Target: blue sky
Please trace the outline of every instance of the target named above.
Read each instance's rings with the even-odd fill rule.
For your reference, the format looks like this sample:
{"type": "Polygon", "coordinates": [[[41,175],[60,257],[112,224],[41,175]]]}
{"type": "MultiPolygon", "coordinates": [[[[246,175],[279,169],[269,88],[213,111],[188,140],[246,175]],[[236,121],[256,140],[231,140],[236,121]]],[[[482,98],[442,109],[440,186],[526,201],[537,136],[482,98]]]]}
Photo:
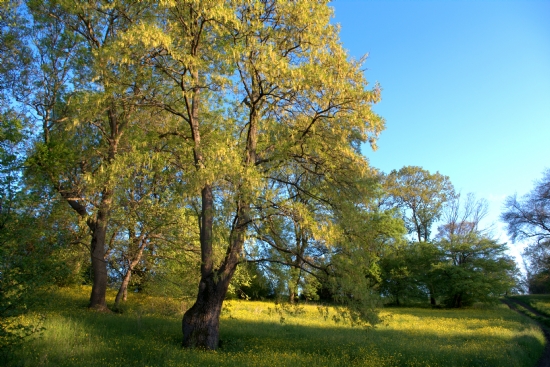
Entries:
{"type": "Polygon", "coordinates": [[[369,56],[365,64],[367,81],[381,83],[383,100],[373,109],[386,119],[386,128],[378,142],[379,149],[375,152],[366,146],[364,152],[372,165],[386,172],[408,165],[414,165],[449,176],[456,189],[464,194],[472,192],[490,202],[488,222],[495,223],[495,233],[506,241],[498,221],[504,198],[515,193],[522,195],[531,190],[534,181],[542,177],[543,170],[550,167],[550,1],[441,1],[413,0],[405,1],[337,0],[330,3],[336,13],[333,22],[341,25],[341,41],[352,57],[369,56]]]}

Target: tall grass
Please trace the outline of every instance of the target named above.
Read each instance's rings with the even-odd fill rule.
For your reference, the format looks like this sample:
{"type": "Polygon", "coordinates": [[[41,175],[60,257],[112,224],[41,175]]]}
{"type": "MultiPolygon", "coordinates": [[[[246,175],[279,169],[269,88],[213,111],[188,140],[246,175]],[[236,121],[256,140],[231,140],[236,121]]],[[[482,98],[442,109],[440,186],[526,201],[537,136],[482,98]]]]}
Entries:
{"type": "Polygon", "coordinates": [[[511,366],[533,366],[544,347],[544,336],[532,322],[503,307],[487,309],[439,310],[408,308],[392,308],[381,311],[386,323],[377,328],[369,330],[351,327],[342,321],[334,322],[332,310],[309,305],[290,308],[264,302],[233,301],[226,302],[221,323],[222,348],[214,352],[181,349],[181,315],[187,304],[178,301],[131,295],[123,314],[104,314],[88,311],[85,306],[89,288],[59,290],[52,294],[47,306],[37,312],[44,313],[46,331],[40,336],[16,349],[2,364],[12,366],[257,366],[511,366]]]}

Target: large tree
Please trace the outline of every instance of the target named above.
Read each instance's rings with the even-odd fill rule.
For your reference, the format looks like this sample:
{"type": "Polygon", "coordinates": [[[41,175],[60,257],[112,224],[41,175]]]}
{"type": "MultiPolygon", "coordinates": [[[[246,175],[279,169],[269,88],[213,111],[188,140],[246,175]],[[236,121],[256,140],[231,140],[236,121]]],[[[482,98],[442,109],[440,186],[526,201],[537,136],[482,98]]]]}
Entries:
{"type": "Polygon", "coordinates": [[[186,183],[191,202],[197,202],[201,255],[201,276],[196,303],[183,316],[184,346],[216,349],[218,344],[219,315],[226,292],[238,264],[242,261],[243,248],[252,224],[264,220],[269,209],[277,207],[279,200],[288,200],[278,196],[278,182],[297,166],[309,171],[320,183],[320,190],[353,185],[355,178],[368,174],[367,160],[360,154],[361,143],[374,142],[384,123],[369,107],[379,99],[379,88],[368,89],[359,61],[350,60],[339,42],[337,28],[329,23],[331,12],[326,1],[260,1],[256,2],[211,0],[167,2],[156,6],[157,16],[135,23],[123,42],[128,64],[147,65],[155,76],[157,91],[147,96],[147,104],[179,118],[179,124],[159,126],[159,132],[172,148],[174,164],[181,168],[177,179],[186,183]]]}
{"type": "Polygon", "coordinates": [[[107,310],[105,296],[108,280],[107,261],[111,212],[116,192],[120,157],[136,148],[130,132],[142,116],[136,112],[144,80],[139,68],[121,67],[116,49],[111,46],[145,8],[136,4],[101,2],[76,3],[63,1],[26,1],[25,6],[30,32],[27,41],[32,47],[33,62],[28,69],[29,83],[23,81],[12,89],[14,98],[32,121],[37,130],[35,143],[28,161],[27,175],[34,178],[35,185],[47,185],[53,188],[65,202],[67,207],[80,217],[80,226],[88,229],[91,235],[89,246],[93,279],[93,283],[89,307],[100,310],[107,310]]]}

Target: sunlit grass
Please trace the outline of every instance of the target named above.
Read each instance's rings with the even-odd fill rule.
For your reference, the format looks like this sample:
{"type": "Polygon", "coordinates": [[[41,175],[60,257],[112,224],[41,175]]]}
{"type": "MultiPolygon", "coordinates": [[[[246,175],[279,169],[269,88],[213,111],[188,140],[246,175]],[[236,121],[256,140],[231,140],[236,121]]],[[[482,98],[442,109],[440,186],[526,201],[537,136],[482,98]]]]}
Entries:
{"type": "Polygon", "coordinates": [[[534,308],[542,314],[550,318],[550,295],[544,295],[535,295],[515,296],[511,298],[517,299],[529,305],[534,308]]]}
{"type": "Polygon", "coordinates": [[[392,308],[382,310],[385,323],[372,331],[334,322],[331,318],[335,311],[330,310],[326,320],[314,304],[285,309],[272,303],[240,301],[226,302],[221,323],[222,348],[215,352],[204,352],[181,349],[181,315],[187,304],[177,301],[131,295],[123,314],[104,314],[85,310],[89,288],[59,290],[41,311],[46,317],[44,334],[21,347],[10,357],[9,365],[18,366],[296,366],[533,366],[544,347],[543,335],[532,322],[503,307],[489,309],[441,310],[410,308],[392,308]]]}

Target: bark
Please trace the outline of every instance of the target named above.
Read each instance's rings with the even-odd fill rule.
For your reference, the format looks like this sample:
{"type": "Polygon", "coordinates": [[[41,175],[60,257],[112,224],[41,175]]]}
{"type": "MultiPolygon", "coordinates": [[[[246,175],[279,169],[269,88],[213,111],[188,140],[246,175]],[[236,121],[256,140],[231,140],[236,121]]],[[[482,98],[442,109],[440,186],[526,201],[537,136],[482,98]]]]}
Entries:
{"type": "MultiPolygon", "coordinates": [[[[92,238],[90,246],[90,250],[92,270],[92,290],[90,298],[89,307],[97,310],[104,311],[108,310],[106,303],[106,292],[108,279],[106,255],[106,241],[107,225],[112,199],[112,191],[105,189],[102,194],[100,208],[95,218],[88,218],[86,222],[90,230],[92,238]]],[[[84,218],[88,217],[85,206],[78,200],[74,199],[74,193],[62,189],[60,185],[56,185],[56,189],[78,215],[84,218]]]]}
{"type": "MultiPolygon", "coordinates": [[[[90,218],[86,221],[92,233],[91,250],[91,256],[93,275],[93,280],[92,291],[90,299],[89,308],[96,309],[102,311],[109,311],[105,301],[108,278],[107,269],[107,262],[105,258],[107,252],[106,243],[106,234],[114,192],[111,182],[107,182],[104,187],[101,193],[101,199],[95,220],[90,218]]],[[[107,158],[107,165],[111,165],[118,151],[118,142],[121,136],[120,128],[117,116],[111,107],[107,112],[110,128],[109,148],[107,158]]]]}
{"type": "Polygon", "coordinates": [[[129,282],[131,278],[132,270],[134,269],[129,268],[125,274],[122,282],[116,297],[115,302],[114,309],[118,311],[120,304],[121,301],[126,301],[127,299],[127,289],[129,282]]]}
{"type": "Polygon", "coordinates": [[[201,255],[201,278],[196,302],[184,315],[182,322],[183,340],[183,346],[190,348],[198,347],[208,349],[216,349],[218,345],[219,333],[219,316],[229,282],[225,279],[217,282],[213,270],[212,234],[213,218],[213,196],[212,189],[209,185],[205,185],[202,190],[201,195],[202,204],[200,233],[201,255]],[[225,282],[227,284],[224,289],[225,282]]]}
{"type": "Polygon", "coordinates": [[[116,297],[114,306],[115,310],[118,309],[121,301],[127,301],[127,290],[131,277],[132,273],[134,269],[142,258],[143,251],[148,243],[146,239],[143,235],[138,238],[133,239],[134,244],[136,245],[141,242],[135,255],[128,263],[128,269],[124,276],[120,287],[116,297]]]}
{"type": "Polygon", "coordinates": [[[244,234],[248,221],[247,210],[240,204],[234,227],[231,232],[230,241],[224,260],[219,268],[214,271],[213,266],[212,241],[212,231],[213,215],[212,208],[213,202],[212,189],[207,185],[202,191],[203,208],[201,222],[201,252],[202,256],[201,277],[196,303],[184,314],[182,322],[183,340],[182,346],[188,348],[197,348],[215,350],[219,344],[219,317],[230,281],[237,267],[244,242],[244,234]]]}
{"type": "MultiPolygon", "coordinates": [[[[214,264],[212,242],[213,237],[214,205],[213,191],[210,183],[206,183],[203,187],[201,193],[200,243],[201,247],[201,278],[196,302],[184,315],[182,320],[183,342],[183,347],[215,350],[219,344],[219,318],[225,296],[230,282],[237,267],[244,242],[244,236],[249,220],[249,203],[238,199],[236,212],[225,257],[219,268],[214,269],[214,264]]],[[[196,70],[191,72],[196,83],[191,101],[185,96],[188,119],[194,143],[194,159],[197,170],[203,169],[205,163],[201,148],[201,138],[199,126],[199,115],[200,89],[196,86],[200,85],[198,72],[196,70]]],[[[246,149],[243,159],[246,166],[253,166],[256,161],[256,150],[258,130],[258,98],[250,98],[249,102],[250,112],[250,119],[246,149]]],[[[198,44],[193,49],[192,54],[197,56],[198,44]]]]}
{"type": "Polygon", "coordinates": [[[107,270],[107,263],[104,257],[105,255],[106,224],[101,217],[100,221],[99,214],[98,218],[92,226],[91,257],[93,276],[93,282],[89,305],[89,308],[95,309],[101,311],[107,311],[108,309],[106,303],[106,293],[108,277],[107,270]]]}
{"type": "Polygon", "coordinates": [[[189,310],[185,312],[182,322],[183,340],[183,347],[190,348],[198,348],[214,350],[219,346],[219,318],[229,283],[230,276],[216,282],[213,275],[201,279],[199,286],[199,290],[196,302],[189,310]]]}

